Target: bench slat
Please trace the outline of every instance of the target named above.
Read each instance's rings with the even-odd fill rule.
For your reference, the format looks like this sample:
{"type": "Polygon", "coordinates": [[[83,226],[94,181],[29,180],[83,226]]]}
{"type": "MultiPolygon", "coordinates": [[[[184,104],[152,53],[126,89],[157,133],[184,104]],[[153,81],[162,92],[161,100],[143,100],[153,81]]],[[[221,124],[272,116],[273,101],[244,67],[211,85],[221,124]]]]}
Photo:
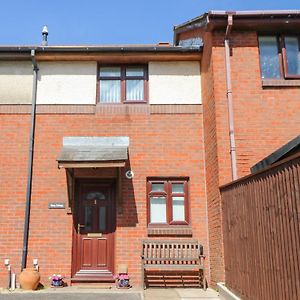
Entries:
{"type": "MultiPolygon", "coordinates": [[[[201,244],[194,240],[179,240],[143,240],[142,253],[142,279],[144,287],[145,271],[147,269],[152,269],[160,270],[158,269],[171,270],[201,270],[203,275],[202,278],[202,284],[205,290],[206,288],[206,284],[204,263],[203,248],[201,244]]],[[[200,272],[199,274],[199,283],[200,281],[200,272]]]]}
{"type": "Polygon", "coordinates": [[[167,258],[165,257],[161,258],[157,258],[145,257],[144,260],[147,261],[156,261],[160,262],[165,261],[178,261],[187,262],[196,261],[200,261],[200,258],[199,257],[185,258],[167,258]]]}
{"type": "Polygon", "coordinates": [[[143,266],[147,269],[180,269],[198,269],[203,270],[204,268],[203,266],[195,265],[175,265],[161,265],[147,264],[143,266]]]}

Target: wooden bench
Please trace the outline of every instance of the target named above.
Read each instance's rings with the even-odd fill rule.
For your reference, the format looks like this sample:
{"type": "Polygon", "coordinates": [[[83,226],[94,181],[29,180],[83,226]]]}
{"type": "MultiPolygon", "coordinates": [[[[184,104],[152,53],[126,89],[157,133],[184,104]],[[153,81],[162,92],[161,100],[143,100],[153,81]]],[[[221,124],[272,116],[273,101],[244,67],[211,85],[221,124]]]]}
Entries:
{"type": "Polygon", "coordinates": [[[142,255],[141,254],[142,262],[142,282],[144,290],[145,288],[145,270],[166,270],[170,271],[177,270],[198,270],[199,274],[199,284],[201,287],[201,281],[205,291],[207,284],[205,277],[205,270],[204,266],[205,258],[203,254],[203,246],[194,240],[150,240],[143,240],[142,255]],[[202,273],[202,279],[200,281],[201,276],[200,273],[202,273]]]}

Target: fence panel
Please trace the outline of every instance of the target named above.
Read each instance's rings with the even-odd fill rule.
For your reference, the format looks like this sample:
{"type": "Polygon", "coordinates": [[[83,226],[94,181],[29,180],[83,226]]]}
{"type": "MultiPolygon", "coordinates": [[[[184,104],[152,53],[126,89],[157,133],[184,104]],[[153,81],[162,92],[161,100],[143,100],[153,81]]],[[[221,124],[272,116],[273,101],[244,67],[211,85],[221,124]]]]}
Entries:
{"type": "Polygon", "coordinates": [[[263,171],[240,179],[230,184],[221,187],[224,246],[225,272],[226,286],[244,299],[296,299],[300,299],[300,175],[300,156],[298,155],[290,159],[277,164],[263,171]]]}

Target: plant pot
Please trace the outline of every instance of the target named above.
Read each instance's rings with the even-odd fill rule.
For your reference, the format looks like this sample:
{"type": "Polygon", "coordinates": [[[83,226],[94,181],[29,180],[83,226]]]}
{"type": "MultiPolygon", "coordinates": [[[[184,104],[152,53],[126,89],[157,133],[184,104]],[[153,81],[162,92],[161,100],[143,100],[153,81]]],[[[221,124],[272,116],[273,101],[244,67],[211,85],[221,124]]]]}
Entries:
{"type": "Polygon", "coordinates": [[[19,277],[19,281],[22,289],[27,290],[36,290],[39,284],[40,279],[40,275],[38,271],[36,269],[32,268],[24,268],[19,277]]]}
{"type": "Polygon", "coordinates": [[[63,280],[61,279],[57,280],[52,280],[51,285],[55,287],[59,286],[63,286],[63,280]]]}
{"type": "Polygon", "coordinates": [[[119,287],[129,287],[129,279],[120,279],[119,282],[119,287]]]}

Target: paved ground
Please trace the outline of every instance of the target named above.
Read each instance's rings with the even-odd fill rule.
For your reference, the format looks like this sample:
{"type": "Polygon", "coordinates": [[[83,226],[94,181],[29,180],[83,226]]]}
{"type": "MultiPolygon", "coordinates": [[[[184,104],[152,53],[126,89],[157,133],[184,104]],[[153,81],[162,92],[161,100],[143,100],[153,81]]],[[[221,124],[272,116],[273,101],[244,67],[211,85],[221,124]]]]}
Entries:
{"type": "Polygon", "coordinates": [[[218,294],[209,288],[206,292],[200,289],[171,289],[151,288],[144,291],[137,289],[122,290],[112,289],[85,289],[70,287],[71,288],[55,289],[48,289],[32,292],[18,290],[14,292],[10,292],[6,290],[0,290],[0,300],[43,300],[117,300],[181,300],[219,300],[218,294]]]}
{"type": "Polygon", "coordinates": [[[59,293],[53,294],[55,293],[49,294],[41,293],[39,294],[14,294],[6,295],[2,294],[0,295],[0,299],[15,300],[51,300],[107,300],[122,300],[126,299],[131,300],[140,300],[142,299],[140,295],[131,293],[126,295],[122,294],[98,293],[78,293],[80,294],[71,293],[65,294],[59,293]]]}
{"type": "Polygon", "coordinates": [[[206,290],[208,291],[203,291],[202,289],[176,288],[162,289],[158,288],[154,289],[155,288],[145,290],[145,300],[219,300],[218,293],[211,289],[206,290]]]}
{"type": "Polygon", "coordinates": [[[133,289],[126,290],[108,289],[93,289],[70,287],[60,289],[48,288],[43,290],[33,291],[29,291],[17,290],[13,292],[9,292],[6,290],[0,292],[0,300],[37,300],[107,300],[122,300],[126,299],[131,300],[143,300],[143,293],[141,290],[133,289]]]}

